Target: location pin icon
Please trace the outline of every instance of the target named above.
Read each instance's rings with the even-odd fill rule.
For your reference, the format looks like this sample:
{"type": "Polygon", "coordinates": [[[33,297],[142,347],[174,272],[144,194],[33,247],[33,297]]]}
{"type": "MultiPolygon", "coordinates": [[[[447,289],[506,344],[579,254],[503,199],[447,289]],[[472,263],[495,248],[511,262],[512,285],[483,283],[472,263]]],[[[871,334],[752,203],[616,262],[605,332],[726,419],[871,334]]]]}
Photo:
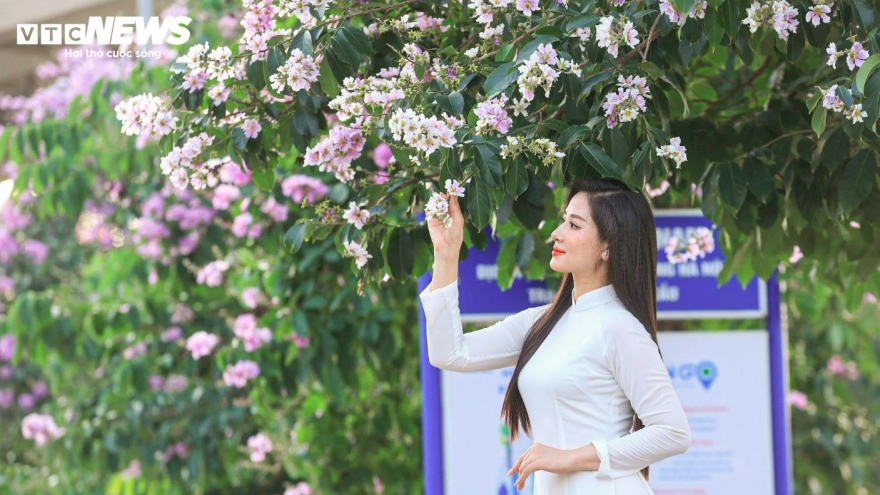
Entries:
{"type": "Polygon", "coordinates": [[[715,380],[717,378],[718,372],[716,365],[710,361],[703,361],[697,364],[697,377],[707,391],[711,385],[715,380]]]}

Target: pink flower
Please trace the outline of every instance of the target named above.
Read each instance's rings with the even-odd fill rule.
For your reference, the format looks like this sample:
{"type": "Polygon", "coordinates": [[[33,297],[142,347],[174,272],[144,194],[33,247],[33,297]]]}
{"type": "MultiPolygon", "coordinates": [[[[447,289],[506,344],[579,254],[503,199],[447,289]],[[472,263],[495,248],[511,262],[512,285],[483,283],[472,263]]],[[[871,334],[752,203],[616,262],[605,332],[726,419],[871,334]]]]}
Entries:
{"type": "Polygon", "coordinates": [[[151,375],[148,379],[148,386],[151,390],[156,391],[161,390],[164,384],[164,381],[162,377],[157,375],[151,375]]]}
{"type": "Polygon", "coordinates": [[[251,451],[250,458],[252,462],[258,463],[264,461],[267,453],[271,452],[273,449],[273,445],[270,439],[260,432],[259,434],[250,437],[247,442],[248,447],[251,451]]]}
{"type": "Polygon", "coordinates": [[[205,284],[210,287],[214,287],[219,286],[222,282],[223,273],[228,270],[229,266],[227,262],[220,260],[210,263],[201,269],[197,275],[197,283],[201,284],[205,284]]]}
{"type": "Polygon", "coordinates": [[[260,124],[254,119],[247,119],[242,126],[244,133],[247,138],[252,139],[257,137],[262,128],[260,124]]]}
{"type": "Polygon", "coordinates": [[[257,322],[256,317],[252,314],[243,314],[238,317],[234,325],[233,331],[235,335],[243,340],[246,352],[252,352],[262,346],[262,344],[270,341],[272,334],[267,328],[257,328],[257,322]]]}
{"type": "Polygon", "coordinates": [[[16,339],[14,335],[10,334],[4,334],[0,339],[0,361],[11,361],[14,356],[15,352],[16,344],[16,339]]]}
{"type": "Polygon", "coordinates": [[[146,344],[143,342],[139,342],[135,344],[126,348],[123,352],[123,356],[126,360],[130,360],[137,356],[141,356],[146,354],[146,344]]]}
{"type": "Polygon", "coordinates": [[[789,403],[793,406],[801,410],[805,410],[808,404],[808,400],[806,395],[799,391],[795,390],[791,390],[789,393],[789,403]]]}
{"type": "Polygon", "coordinates": [[[214,190],[214,195],[212,199],[212,205],[215,210],[225,210],[229,208],[231,202],[238,199],[241,195],[238,187],[227,184],[220,184],[214,190]]]}
{"type": "Polygon", "coordinates": [[[253,215],[247,212],[239,215],[234,219],[231,229],[232,233],[237,237],[241,238],[247,236],[255,237],[250,235],[252,230],[253,219],[253,215]]]}
{"type": "Polygon", "coordinates": [[[289,212],[287,206],[279,203],[272,197],[268,198],[261,207],[261,211],[271,217],[277,222],[285,222],[288,218],[289,212]]]}
{"type": "Polygon", "coordinates": [[[862,43],[856,41],[848,51],[846,56],[846,60],[848,67],[851,71],[858,67],[861,67],[865,61],[869,56],[869,52],[863,48],[862,43]]]}
{"type": "Polygon", "coordinates": [[[219,338],[215,335],[202,331],[198,331],[187,339],[186,345],[186,349],[192,353],[193,359],[199,359],[204,356],[210,355],[214,348],[219,342],[219,338]]]}
{"type": "Polygon", "coordinates": [[[863,296],[863,302],[871,304],[877,303],[878,301],[877,297],[874,294],[870,292],[865,292],[863,296]]]}
{"type": "Polygon", "coordinates": [[[38,446],[43,446],[51,441],[59,438],[64,434],[65,430],[57,426],[54,420],[51,416],[33,413],[25,417],[22,421],[22,433],[25,439],[33,439],[38,446]]]}
{"type": "Polygon", "coordinates": [[[374,150],[373,159],[375,165],[381,169],[387,168],[388,164],[394,159],[391,147],[387,144],[383,142],[376,146],[374,150]]]}
{"type": "Polygon", "coordinates": [[[7,365],[2,365],[4,366],[0,366],[0,380],[7,380],[11,379],[14,373],[14,371],[12,367],[7,365]]]}
{"type": "Polygon", "coordinates": [[[186,376],[178,374],[172,374],[166,379],[164,384],[163,389],[166,393],[178,393],[183,391],[187,388],[188,384],[188,380],[186,376]]]}
{"type": "Polygon", "coordinates": [[[162,342],[172,342],[176,341],[182,337],[182,331],[180,327],[176,326],[172,326],[163,332],[161,338],[162,342]]]}
{"type": "Polygon", "coordinates": [[[301,336],[295,332],[291,334],[291,338],[296,346],[301,349],[307,347],[309,343],[309,337],[301,336]]]}
{"type": "Polygon", "coordinates": [[[318,179],[304,175],[293,175],[284,180],[281,185],[283,195],[292,199],[293,203],[302,203],[303,199],[308,198],[309,204],[314,204],[329,192],[329,187],[318,179]]]}
{"type": "Polygon", "coordinates": [[[22,246],[24,254],[32,260],[35,265],[41,265],[47,257],[49,252],[48,246],[38,240],[28,239],[23,242],[22,246]]]}
{"type": "Polygon", "coordinates": [[[237,186],[242,186],[248,184],[250,181],[250,175],[241,169],[238,164],[229,161],[219,169],[219,177],[222,182],[231,184],[237,186]]]}
{"type": "Polygon", "coordinates": [[[296,485],[286,489],[283,495],[311,495],[312,491],[311,487],[305,482],[300,482],[296,485]]]}
{"type": "Polygon", "coordinates": [[[137,478],[141,476],[141,466],[139,460],[133,460],[125,470],[120,473],[121,479],[128,479],[137,478]]]}
{"type": "Polygon", "coordinates": [[[374,476],[372,482],[373,480],[374,491],[377,495],[381,495],[384,491],[385,488],[383,484],[378,476],[374,476]]]}
{"type": "Polygon", "coordinates": [[[15,403],[15,395],[14,390],[10,389],[0,389],[0,409],[8,409],[12,407],[15,403]]]}
{"type": "Polygon", "coordinates": [[[251,309],[256,308],[259,303],[260,295],[260,290],[254,287],[250,287],[243,290],[241,295],[244,306],[245,306],[251,309]]]}
{"type": "Polygon", "coordinates": [[[238,388],[243,388],[246,384],[248,380],[257,377],[260,373],[260,369],[258,364],[252,361],[245,360],[240,361],[233,365],[229,365],[223,373],[223,379],[226,385],[238,388]]]}
{"type": "Polygon", "coordinates": [[[30,393],[22,393],[18,398],[18,405],[21,410],[26,412],[32,410],[36,402],[35,397],[30,393]]]}
{"type": "Polygon", "coordinates": [[[795,246],[792,254],[789,259],[790,263],[794,264],[798,262],[799,260],[803,258],[803,254],[798,246],[795,246]]]}
{"type": "Polygon", "coordinates": [[[31,389],[31,392],[37,400],[39,400],[48,396],[48,388],[45,382],[39,381],[34,383],[31,389]]]}

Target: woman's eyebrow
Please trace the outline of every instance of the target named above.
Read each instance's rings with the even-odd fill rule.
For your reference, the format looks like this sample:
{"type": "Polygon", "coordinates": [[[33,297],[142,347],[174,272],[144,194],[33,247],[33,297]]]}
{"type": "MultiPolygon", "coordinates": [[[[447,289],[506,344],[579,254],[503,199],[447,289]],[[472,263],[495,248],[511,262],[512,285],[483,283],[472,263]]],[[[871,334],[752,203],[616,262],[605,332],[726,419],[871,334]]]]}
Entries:
{"type": "MultiPolygon", "coordinates": [[[[582,221],[586,221],[586,219],[578,215],[574,214],[570,214],[570,217],[573,217],[582,221]]],[[[563,211],[562,216],[563,214],[563,218],[567,213],[566,211],[563,211]]]]}

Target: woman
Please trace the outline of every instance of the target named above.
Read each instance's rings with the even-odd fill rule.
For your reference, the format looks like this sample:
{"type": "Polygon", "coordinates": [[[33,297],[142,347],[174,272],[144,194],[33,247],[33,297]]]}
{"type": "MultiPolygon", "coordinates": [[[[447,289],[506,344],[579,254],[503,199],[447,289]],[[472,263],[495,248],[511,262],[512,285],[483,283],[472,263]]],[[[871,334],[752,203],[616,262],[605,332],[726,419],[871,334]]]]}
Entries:
{"type": "Polygon", "coordinates": [[[536,442],[516,461],[509,474],[518,474],[517,487],[522,489],[528,476],[535,474],[535,495],[654,495],[647,483],[647,466],[665,458],[685,452],[690,445],[690,429],[661,357],[656,336],[656,279],[657,245],[653,214],[646,198],[615,179],[578,179],[572,184],[559,227],[552,232],[553,254],[549,267],[565,275],[552,304],[522,311],[480,331],[463,335],[458,304],[458,254],[462,243],[464,220],[456,197],[450,197],[449,212],[454,223],[447,229],[440,220],[430,219],[429,226],[435,254],[432,282],[420,295],[427,321],[429,357],[433,366],[450,371],[478,371],[516,366],[501,409],[514,440],[520,428],[536,442]]]}

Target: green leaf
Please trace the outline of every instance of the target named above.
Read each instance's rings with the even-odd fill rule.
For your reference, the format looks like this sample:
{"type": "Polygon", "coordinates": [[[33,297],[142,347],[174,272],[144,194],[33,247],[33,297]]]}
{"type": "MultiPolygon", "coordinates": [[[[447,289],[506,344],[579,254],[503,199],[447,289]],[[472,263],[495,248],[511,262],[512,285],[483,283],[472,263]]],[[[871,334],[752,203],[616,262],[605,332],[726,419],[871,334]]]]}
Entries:
{"type": "Polygon", "coordinates": [[[231,139],[233,144],[236,149],[240,151],[244,151],[246,147],[248,139],[245,135],[243,129],[239,127],[233,128],[231,139]]]}
{"type": "Polygon", "coordinates": [[[739,209],[742,205],[748,192],[748,185],[746,175],[741,167],[734,162],[726,162],[718,167],[719,175],[719,187],[721,194],[723,200],[735,209],[739,209]]]}
{"type": "Polygon", "coordinates": [[[536,244],[535,239],[531,232],[525,231],[517,243],[516,255],[517,265],[521,270],[525,270],[528,266],[535,251],[536,244]]]}
{"type": "Polygon", "coordinates": [[[340,94],[340,86],[334,75],[330,66],[329,57],[324,57],[322,60],[319,71],[319,81],[321,89],[331,98],[334,98],[340,94]]]}
{"type": "Polygon", "coordinates": [[[265,73],[264,66],[266,63],[263,59],[255,62],[248,64],[246,70],[247,79],[255,88],[259,90],[263,89],[266,85],[265,73]]]}
{"type": "Polygon", "coordinates": [[[878,171],[877,157],[874,151],[870,149],[863,149],[846,164],[838,185],[838,196],[844,213],[848,215],[868,197],[873,189],[878,171]]]}
{"type": "Polygon", "coordinates": [[[694,8],[697,3],[697,0],[673,0],[673,5],[677,12],[683,13],[686,15],[694,8]]]}
{"type": "Polygon", "coordinates": [[[622,179],[623,174],[619,167],[603,149],[594,143],[585,143],[581,145],[581,153],[590,165],[604,177],[612,177],[622,179]]]}
{"type": "Polygon", "coordinates": [[[285,96],[272,87],[270,77],[276,74],[279,67],[286,63],[285,54],[277,45],[268,52],[266,63],[262,64],[266,86],[271,95],[277,98],[281,98],[285,96]]]}
{"type": "Polygon", "coordinates": [[[252,170],[252,178],[255,184],[261,189],[268,192],[271,192],[275,183],[275,174],[273,168],[264,169],[256,168],[252,170]]]}
{"type": "Polygon", "coordinates": [[[501,177],[502,167],[500,161],[493,151],[484,145],[478,145],[475,150],[474,155],[476,165],[480,175],[480,179],[489,187],[496,187],[501,184],[501,177]]]}
{"type": "Polygon", "coordinates": [[[581,14],[570,19],[566,25],[566,30],[570,33],[577,29],[587,27],[592,27],[598,24],[601,18],[599,15],[595,14],[585,13],[586,14],[581,14]]]}
{"type": "Polygon", "coordinates": [[[867,81],[872,72],[880,65],[880,53],[876,53],[868,57],[858,71],[855,80],[857,88],[860,93],[864,94],[867,81]]]}
{"type": "Polygon", "coordinates": [[[826,127],[827,109],[823,107],[821,108],[817,108],[812,117],[812,128],[819,138],[821,137],[826,127]]]}
{"type": "Polygon", "coordinates": [[[858,17],[860,26],[867,32],[873,30],[876,26],[877,28],[875,15],[877,12],[877,7],[875,2],[873,5],[868,4],[865,0],[850,0],[854,8],[853,11],[858,17]]]}
{"type": "Polygon", "coordinates": [[[391,270],[393,277],[397,279],[403,279],[411,275],[415,259],[415,254],[413,238],[411,234],[403,228],[396,228],[391,231],[388,243],[387,254],[387,263],[391,270]]]}
{"type": "Polygon", "coordinates": [[[516,66],[516,62],[510,62],[501,65],[493,71],[485,81],[484,86],[487,98],[490,98],[503,91],[519,77],[519,72],[516,66]]]}
{"type": "Polygon", "coordinates": [[[511,44],[507,44],[501,47],[495,57],[495,61],[502,63],[510,62],[514,58],[515,52],[515,45],[511,44]]]}
{"type": "Polygon", "coordinates": [[[491,195],[489,191],[489,187],[480,179],[473,181],[470,187],[469,196],[467,200],[467,207],[470,214],[470,220],[473,225],[481,229],[489,223],[494,208],[491,202],[491,195]]]}
{"type": "Polygon", "coordinates": [[[528,173],[523,160],[522,156],[516,156],[510,163],[506,177],[506,181],[507,191],[515,197],[519,197],[528,187],[528,173]]]}
{"type": "Polygon", "coordinates": [[[457,92],[453,92],[449,94],[449,101],[451,105],[452,109],[452,115],[459,115],[463,112],[464,106],[464,99],[461,93],[457,92]]]}
{"type": "Polygon", "coordinates": [[[600,72],[590,76],[590,77],[585,80],[583,87],[581,91],[581,95],[584,96],[588,95],[597,84],[613,77],[613,72],[600,72]]]}
{"type": "Polygon", "coordinates": [[[372,42],[368,36],[361,30],[348,25],[341,29],[342,34],[357,51],[360,54],[368,56],[372,56],[374,52],[372,42]]]}
{"type": "Polygon", "coordinates": [[[284,245],[288,252],[292,253],[296,253],[302,246],[306,231],[306,224],[302,223],[298,223],[291,227],[284,236],[284,245]]]}
{"type": "Polygon", "coordinates": [[[497,268],[497,278],[498,286],[503,290],[509,289],[515,279],[515,275],[517,271],[516,254],[517,243],[515,236],[502,241],[496,262],[497,268]]]}

